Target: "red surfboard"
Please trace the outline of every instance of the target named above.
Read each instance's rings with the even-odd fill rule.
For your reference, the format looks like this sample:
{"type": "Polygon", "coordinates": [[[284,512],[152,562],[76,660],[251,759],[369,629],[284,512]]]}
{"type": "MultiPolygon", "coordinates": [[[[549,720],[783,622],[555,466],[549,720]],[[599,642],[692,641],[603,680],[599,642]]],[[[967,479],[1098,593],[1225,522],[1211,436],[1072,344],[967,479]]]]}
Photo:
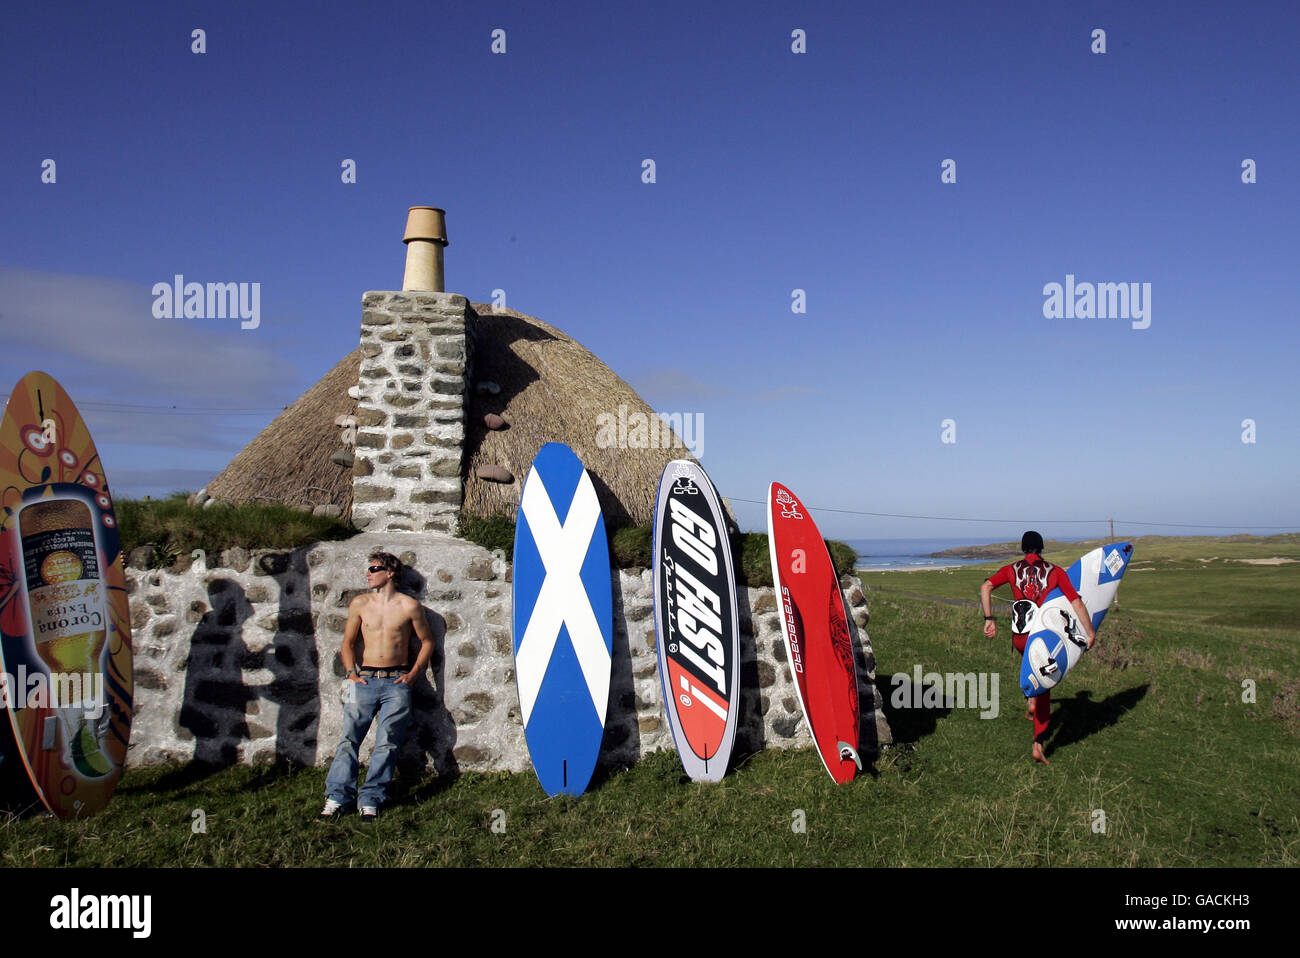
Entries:
{"type": "Polygon", "coordinates": [[[771,565],[788,657],[802,709],[823,764],[836,783],[848,782],[862,766],[857,752],[859,739],[859,709],[857,683],[849,627],[839,583],[825,543],[806,507],[782,484],[774,482],[769,486],[767,511],[771,565]]]}

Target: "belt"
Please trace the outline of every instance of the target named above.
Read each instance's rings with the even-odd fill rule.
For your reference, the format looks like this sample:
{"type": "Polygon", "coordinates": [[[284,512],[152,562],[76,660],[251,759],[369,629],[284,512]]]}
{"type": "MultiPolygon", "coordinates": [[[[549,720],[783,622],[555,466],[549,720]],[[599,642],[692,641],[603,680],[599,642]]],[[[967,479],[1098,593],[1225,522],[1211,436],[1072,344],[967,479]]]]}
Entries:
{"type": "Polygon", "coordinates": [[[373,668],[363,667],[358,670],[358,674],[362,676],[383,678],[390,677],[397,677],[406,674],[410,669],[404,666],[402,667],[380,668],[373,668]]]}

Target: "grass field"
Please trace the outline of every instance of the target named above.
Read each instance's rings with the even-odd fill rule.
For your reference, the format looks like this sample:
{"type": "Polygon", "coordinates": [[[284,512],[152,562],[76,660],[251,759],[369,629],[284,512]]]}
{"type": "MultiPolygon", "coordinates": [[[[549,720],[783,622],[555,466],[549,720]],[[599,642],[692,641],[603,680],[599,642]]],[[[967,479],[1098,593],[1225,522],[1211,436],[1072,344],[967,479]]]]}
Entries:
{"type": "MultiPolygon", "coordinates": [[[[378,823],[316,823],[326,771],[239,767],[204,776],[194,768],[132,769],[105,814],[84,822],[10,818],[0,823],[0,863],[6,866],[338,865],[485,866],[649,865],[654,866],[1027,866],[1297,866],[1300,860],[1300,564],[1252,565],[1230,559],[1300,557],[1297,536],[1250,542],[1138,539],[1134,564],[1094,649],[1055,697],[1049,768],[1030,762],[1031,729],[1017,685],[1018,665],[1004,622],[997,640],[984,639],[979,610],[932,599],[971,600],[995,563],[943,572],[865,573],[881,693],[892,699],[891,673],[980,672],[999,675],[998,716],[981,720],[978,709],[888,709],[898,742],[851,785],[834,786],[811,751],[768,751],[747,759],[718,786],[697,786],[684,781],[674,752],[657,753],[630,770],[613,770],[582,798],[545,799],[533,775],[465,775],[454,781],[409,780],[378,823]],[[1243,701],[1245,682],[1254,682],[1254,702],[1243,701]]],[[[1048,555],[1065,564],[1077,556],[1048,555]]]]}

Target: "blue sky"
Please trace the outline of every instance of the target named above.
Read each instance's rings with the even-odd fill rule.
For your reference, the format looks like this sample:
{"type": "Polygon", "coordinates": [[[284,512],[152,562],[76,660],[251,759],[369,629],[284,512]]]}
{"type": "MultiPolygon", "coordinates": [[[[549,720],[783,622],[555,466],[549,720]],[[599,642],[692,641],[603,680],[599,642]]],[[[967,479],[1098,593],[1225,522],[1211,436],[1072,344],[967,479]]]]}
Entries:
{"type": "Polygon", "coordinates": [[[481,301],[503,288],[508,305],[559,326],[600,356],[658,410],[703,416],[703,463],[748,526],[758,528],[767,482],[781,480],[814,506],[863,512],[1008,519],[995,524],[816,514],[828,536],[1014,536],[1029,522],[1051,535],[1103,533],[1105,527],[1051,521],[1117,519],[1120,534],[1300,529],[1297,252],[1300,7],[1289,3],[1031,3],[873,4],[34,4],[8,13],[0,45],[0,334],[0,391],[34,367],[53,373],[83,409],[119,495],[199,488],[274,416],[357,344],[362,291],[400,286],[405,207],[426,203],[448,209],[447,288],[481,301]],[[261,325],[245,331],[236,320],[154,319],[150,288],[179,272],[191,281],[261,283],[261,325]],[[1151,283],[1150,328],[1121,319],[1044,318],[1044,284],[1151,283]],[[206,30],[207,53],[191,53],[192,29],[206,30]],[[357,161],[357,183],[340,182],[343,160],[357,161]],[[791,52],[792,30],[806,30],[807,53],[791,52]],[[1107,53],[1091,53],[1093,29],[1105,29],[1107,53]],[[1258,182],[1241,183],[1243,159],[1255,160],[1258,182]],[[943,160],[956,161],[957,183],[940,182],[943,160]],[[792,290],[806,291],[807,313],[791,312],[792,290]],[[44,159],[56,161],[56,183],[40,182],[44,159]],[[506,54],[490,52],[496,28],[506,31],[506,54]],[[1243,419],[1256,421],[1256,443],[1242,443],[1243,419]],[[645,158],[656,161],[656,183],[641,182],[645,158]],[[943,420],[954,419],[956,443],[941,442],[943,420]],[[1197,531],[1136,523],[1228,526],[1197,531]]]}

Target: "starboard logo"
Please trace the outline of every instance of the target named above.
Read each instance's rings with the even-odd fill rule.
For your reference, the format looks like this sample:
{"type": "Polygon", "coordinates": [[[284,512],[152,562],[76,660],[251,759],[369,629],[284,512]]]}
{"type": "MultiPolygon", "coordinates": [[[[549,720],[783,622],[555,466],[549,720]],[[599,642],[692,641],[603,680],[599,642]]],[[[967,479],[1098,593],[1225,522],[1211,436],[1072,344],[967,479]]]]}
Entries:
{"type": "Polygon", "coordinates": [[[675,479],[670,491],[672,495],[682,496],[699,494],[699,488],[690,477],[682,477],[675,479]]]}
{"type": "Polygon", "coordinates": [[[75,886],[68,895],[58,895],[51,898],[50,928],[58,930],[99,929],[129,929],[135,938],[148,938],[151,933],[151,895],[82,895],[75,886]]]}
{"type": "Polygon", "coordinates": [[[784,490],[778,490],[776,496],[776,500],[781,507],[781,514],[783,518],[790,518],[801,519],[805,517],[798,511],[799,507],[799,503],[795,500],[791,494],[784,490]]]}
{"type": "MultiPolygon", "coordinates": [[[[725,653],[721,636],[723,604],[721,596],[690,569],[684,559],[695,565],[699,573],[713,580],[719,575],[718,538],[711,524],[679,499],[670,499],[668,503],[670,538],[680,557],[665,555],[663,562],[665,574],[670,642],[666,651],[692,664],[696,673],[711,684],[725,701],[728,695],[725,653]],[[679,636],[685,641],[671,641],[679,636]]],[[[710,705],[715,704],[706,696],[697,696],[710,705]]]]}
{"type": "Polygon", "coordinates": [[[792,663],[796,673],[804,673],[799,635],[796,617],[789,587],[782,586],[782,599],[792,656],[792,663]]]}

